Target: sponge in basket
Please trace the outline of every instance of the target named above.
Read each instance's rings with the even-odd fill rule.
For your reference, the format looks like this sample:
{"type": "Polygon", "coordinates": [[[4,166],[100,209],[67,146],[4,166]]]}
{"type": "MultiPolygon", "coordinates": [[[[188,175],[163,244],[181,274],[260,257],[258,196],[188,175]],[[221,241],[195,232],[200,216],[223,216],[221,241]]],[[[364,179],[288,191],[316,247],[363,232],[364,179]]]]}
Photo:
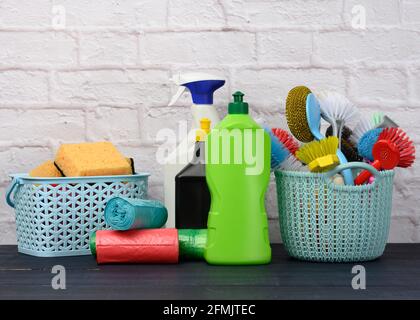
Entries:
{"type": "Polygon", "coordinates": [[[63,173],[64,175],[69,177],[76,176],[91,176],[114,175],[119,175],[132,174],[132,166],[127,160],[117,149],[111,142],[97,142],[95,143],[65,144],[60,146],[55,159],[55,163],[63,173]]]}
{"type": "Polygon", "coordinates": [[[30,171],[29,176],[34,177],[60,177],[64,176],[62,174],[55,165],[53,161],[49,160],[44,162],[35,168],[30,171]]]}

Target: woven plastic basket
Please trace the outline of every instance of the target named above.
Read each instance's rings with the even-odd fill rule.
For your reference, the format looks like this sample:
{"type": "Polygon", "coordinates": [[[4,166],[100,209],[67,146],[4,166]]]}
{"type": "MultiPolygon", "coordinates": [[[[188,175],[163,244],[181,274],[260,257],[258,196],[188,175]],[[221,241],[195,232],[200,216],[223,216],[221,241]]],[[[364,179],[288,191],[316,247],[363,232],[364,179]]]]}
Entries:
{"type": "Polygon", "coordinates": [[[391,213],[394,171],[383,171],[379,172],[369,165],[364,163],[354,162],[341,165],[334,170],[324,174],[318,174],[306,172],[275,171],[277,190],[280,230],[285,248],[290,256],[303,260],[329,262],[351,262],[372,260],[379,257],[383,254],[388,237],[391,213]],[[368,169],[376,177],[372,184],[360,186],[335,185],[330,179],[334,174],[348,168],[368,169]]]}
{"type": "Polygon", "coordinates": [[[62,178],[33,178],[26,175],[14,175],[6,195],[6,202],[15,209],[18,251],[27,254],[42,257],[85,255],[90,254],[89,245],[89,236],[94,231],[108,228],[104,219],[103,211],[108,200],[112,197],[120,195],[130,198],[146,198],[147,194],[149,173],[142,174],[94,177],[62,178]]]}

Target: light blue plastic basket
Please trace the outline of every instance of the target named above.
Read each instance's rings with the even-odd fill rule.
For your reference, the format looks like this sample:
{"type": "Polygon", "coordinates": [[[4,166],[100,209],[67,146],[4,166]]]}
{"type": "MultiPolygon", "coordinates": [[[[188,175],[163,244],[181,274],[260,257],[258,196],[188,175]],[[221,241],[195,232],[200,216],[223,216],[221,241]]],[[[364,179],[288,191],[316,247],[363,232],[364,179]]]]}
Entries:
{"type": "Polygon", "coordinates": [[[378,171],[368,164],[357,162],[340,165],[334,170],[324,174],[304,172],[275,171],[277,189],[280,231],[285,248],[290,256],[303,260],[329,262],[351,262],[372,260],[379,257],[383,254],[388,237],[391,214],[394,171],[378,171]],[[334,174],[348,168],[367,169],[373,173],[375,180],[372,184],[359,186],[336,185],[330,179],[334,174]]]}
{"type": "Polygon", "coordinates": [[[48,257],[86,255],[90,254],[89,243],[89,236],[94,231],[108,228],[104,219],[104,209],[108,199],[118,195],[130,198],[147,198],[148,182],[148,173],[139,173],[132,175],[66,178],[35,178],[22,174],[12,176],[13,179],[6,194],[6,202],[15,209],[18,251],[27,254],[42,257],[48,257]]]}

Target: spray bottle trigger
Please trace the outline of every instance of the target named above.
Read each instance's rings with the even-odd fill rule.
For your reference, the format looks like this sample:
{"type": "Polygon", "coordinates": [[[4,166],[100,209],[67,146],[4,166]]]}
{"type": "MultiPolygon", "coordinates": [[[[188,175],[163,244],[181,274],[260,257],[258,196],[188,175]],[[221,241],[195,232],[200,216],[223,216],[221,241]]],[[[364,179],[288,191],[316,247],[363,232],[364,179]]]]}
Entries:
{"type": "Polygon", "coordinates": [[[186,87],[182,86],[180,86],[177,92],[171,99],[168,105],[169,106],[171,106],[175,104],[180,97],[184,92],[186,89],[186,87]]]}

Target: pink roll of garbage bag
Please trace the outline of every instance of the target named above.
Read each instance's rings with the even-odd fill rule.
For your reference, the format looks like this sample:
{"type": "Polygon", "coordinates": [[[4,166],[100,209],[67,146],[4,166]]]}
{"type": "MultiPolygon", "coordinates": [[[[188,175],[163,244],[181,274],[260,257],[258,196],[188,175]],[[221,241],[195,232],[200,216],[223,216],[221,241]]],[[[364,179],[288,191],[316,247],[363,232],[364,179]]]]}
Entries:
{"type": "Polygon", "coordinates": [[[100,230],[92,234],[90,243],[92,252],[96,257],[98,264],[117,263],[178,263],[179,256],[178,233],[176,229],[145,229],[141,230],[118,231],[110,230],[100,230]]]}

